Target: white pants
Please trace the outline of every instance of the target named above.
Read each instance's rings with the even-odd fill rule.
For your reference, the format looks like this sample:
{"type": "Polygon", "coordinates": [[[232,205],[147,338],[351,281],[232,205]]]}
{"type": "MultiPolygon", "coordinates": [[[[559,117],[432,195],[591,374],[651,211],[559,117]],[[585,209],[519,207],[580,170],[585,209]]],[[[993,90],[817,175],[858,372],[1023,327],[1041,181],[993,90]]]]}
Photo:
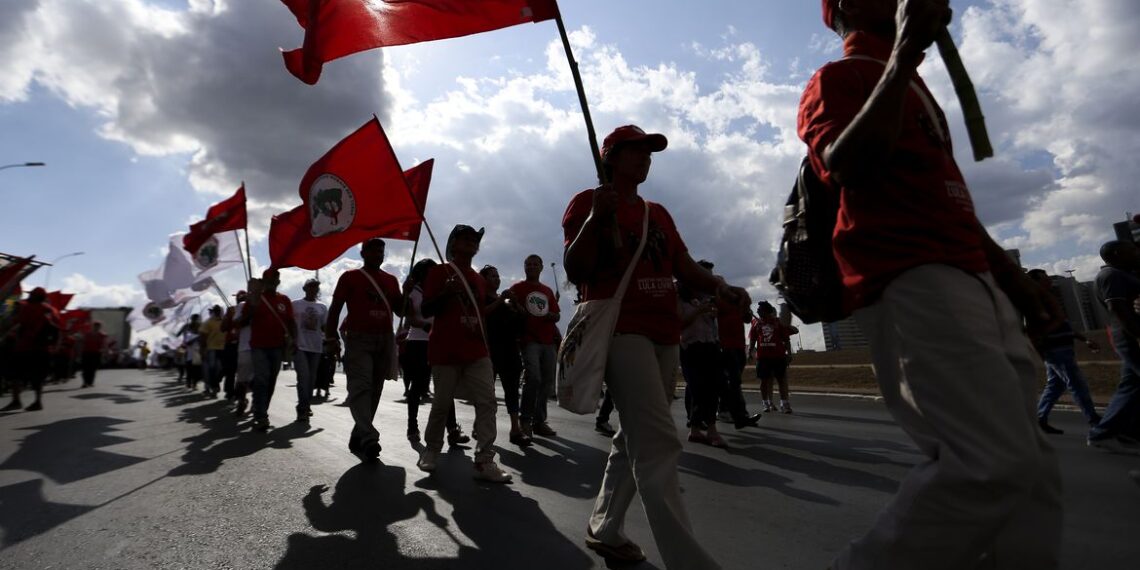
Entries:
{"type": "Polygon", "coordinates": [[[673,570],[702,570],[719,568],[693,535],[690,522],[680,494],[677,466],[682,447],[669,408],[672,401],[675,374],[678,364],[678,346],[656,345],[645,336],[621,335],[614,337],[610,347],[605,378],[608,391],[619,414],[620,426],[612,441],[612,447],[602,484],[589,524],[590,532],[602,542],[616,546],[629,542],[623,531],[625,515],[635,495],[639,492],[656,543],[667,568],[673,570]]]}
{"type": "Polygon", "coordinates": [[[911,269],[894,279],[874,305],[856,311],[855,316],[870,342],[875,373],[887,406],[896,421],[927,458],[912,470],[868,533],[842,550],[835,562],[836,570],[968,570],[977,568],[1011,570],[1056,570],[1062,526],[1061,483],[1056,455],[1038,428],[1034,405],[1039,379],[1038,360],[1021,328],[1021,317],[989,274],[973,275],[945,265],[926,265],[911,269]]]}

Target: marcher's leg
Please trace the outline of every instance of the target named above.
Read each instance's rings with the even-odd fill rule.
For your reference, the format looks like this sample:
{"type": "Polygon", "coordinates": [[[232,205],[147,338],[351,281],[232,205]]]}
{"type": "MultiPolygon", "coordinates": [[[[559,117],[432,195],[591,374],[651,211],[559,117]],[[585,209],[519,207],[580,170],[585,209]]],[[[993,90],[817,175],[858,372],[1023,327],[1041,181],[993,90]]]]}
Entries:
{"type": "MultiPolygon", "coordinates": [[[[1033,527],[1050,540],[1060,506],[1048,504],[1057,468],[1055,458],[1038,430],[1032,410],[1032,396],[1025,389],[1025,360],[1011,358],[1013,344],[1028,342],[1012,323],[1017,319],[1008,302],[987,276],[980,278],[946,266],[930,265],[910,270],[896,278],[873,306],[856,311],[856,317],[871,343],[872,358],[885,403],[900,426],[928,458],[912,470],[870,530],[843,550],[835,561],[835,570],[913,568],[932,570],[974,568],[982,555],[996,551],[998,533],[1010,532],[1006,525],[1025,508],[1037,505],[1042,521],[1033,527]]],[[[1057,541],[1039,543],[1034,568],[1055,568],[1057,541]]]]}
{"type": "Polygon", "coordinates": [[[607,363],[606,378],[621,420],[621,429],[615,438],[601,491],[596,502],[589,529],[595,538],[618,547],[628,540],[622,532],[624,518],[635,491],[640,494],[656,542],[667,568],[700,570],[719,568],[694,536],[680,495],[677,468],[681,447],[669,409],[673,373],[678,363],[676,346],[657,347],[644,336],[623,335],[613,338],[607,363]]]}
{"type": "Polygon", "coordinates": [[[249,350],[253,370],[252,387],[252,409],[254,421],[259,423],[268,422],[267,414],[270,395],[269,390],[272,362],[269,349],[258,349],[249,350]]]}
{"type": "Polygon", "coordinates": [[[1046,384],[1040,395],[1037,405],[1036,413],[1039,421],[1046,422],[1051,411],[1065,390],[1065,382],[1062,376],[1062,371],[1057,365],[1056,360],[1052,352],[1047,352],[1044,360],[1046,375],[1046,384]]]}
{"type": "Polygon", "coordinates": [[[432,366],[432,379],[434,386],[434,394],[426,428],[424,432],[424,438],[427,449],[437,453],[442,450],[444,437],[445,426],[449,412],[453,414],[454,396],[455,390],[460,374],[460,366],[432,366]]]}
{"type": "Polygon", "coordinates": [[[520,408],[520,418],[525,427],[539,422],[535,416],[535,410],[536,402],[540,392],[539,387],[542,381],[540,369],[541,365],[540,345],[533,343],[529,343],[523,346],[522,352],[524,371],[520,408]]]}
{"type": "Polygon", "coordinates": [[[547,415],[550,396],[554,393],[556,377],[556,351],[553,345],[538,344],[538,363],[541,379],[535,401],[534,414],[534,423],[547,424],[547,415]]]}
{"type": "Polygon", "coordinates": [[[462,378],[459,382],[464,382],[469,388],[470,396],[475,408],[475,425],[476,447],[474,453],[474,460],[477,464],[493,460],[495,453],[493,446],[497,436],[497,424],[496,419],[497,403],[494,391],[493,369],[489,358],[482,358],[462,368],[462,378]]]}
{"type": "Polygon", "coordinates": [[[1064,362],[1063,367],[1067,384],[1074,400],[1084,415],[1086,420],[1091,426],[1099,422],[1100,417],[1096,410],[1095,405],[1092,399],[1086,379],[1076,361],[1074,353],[1073,357],[1064,362]]]}
{"type": "Polygon", "coordinates": [[[1116,437],[1120,435],[1126,435],[1134,430],[1140,411],[1140,346],[1135,339],[1126,338],[1120,335],[1114,335],[1114,346],[1121,359],[1121,379],[1098,425],[1090,431],[1089,440],[1096,440],[1116,437]]]}
{"type": "Polygon", "coordinates": [[[374,415],[372,403],[373,399],[373,367],[380,363],[374,361],[376,341],[368,335],[346,334],[344,341],[345,351],[343,361],[344,369],[347,379],[347,392],[346,401],[355,424],[350,437],[350,449],[363,451],[367,446],[378,444],[379,434],[371,422],[374,415]]]}

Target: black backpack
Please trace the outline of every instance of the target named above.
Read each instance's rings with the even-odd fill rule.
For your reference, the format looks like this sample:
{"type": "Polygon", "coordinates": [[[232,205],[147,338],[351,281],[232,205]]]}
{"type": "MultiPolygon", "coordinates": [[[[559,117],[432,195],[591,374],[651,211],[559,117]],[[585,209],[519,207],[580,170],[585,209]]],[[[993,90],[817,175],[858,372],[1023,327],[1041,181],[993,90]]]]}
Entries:
{"type": "Polygon", "coordinates": [[[832,239],[839,207],[838,195],[822,182],[813,171],[809,160],[806,156],[801,163],[796,181],[784,208],[783,235],[775,269],[771,272],[770,281],[777,289],[793,313],[806,324],[839,321],[850,315],[843,308],[843,287],[839,271],[832,250],[832,239]]]}

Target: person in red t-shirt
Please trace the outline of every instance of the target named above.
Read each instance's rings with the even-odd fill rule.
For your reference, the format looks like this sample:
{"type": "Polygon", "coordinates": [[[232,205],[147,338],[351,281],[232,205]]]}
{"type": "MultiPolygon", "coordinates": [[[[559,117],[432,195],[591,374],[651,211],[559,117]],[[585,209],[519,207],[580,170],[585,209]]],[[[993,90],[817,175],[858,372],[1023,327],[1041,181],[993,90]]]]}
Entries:
{"type": "Polygon", "coordinates": [[[435,393],[424,437],[426,445],[416,466],[426,472],[434,472],[443,443],[444,428],[449,411],[453,408],[457,389],[461,384],[475,406],[475,427],[474,478],[499,483],[509,482],[513,478],[495,463],[493,445],[497,435],[493,369],[488,350],[488,340],[484,322],[486,287],[484,280],[470,265],[478,249],[484,231],[458,224],[452,231],[445,247],[448,263],[433,267],[429,272],[424,286],[422,310],[423,316],[435,318],[429,336],[428,356],[434,379],[435,393]]]}
{"type": "Polygon", "coordinates": [[[35,395],[35,400],[25,410],[30,411],[42,410],[42,388],[50,369],[50,349],[58,340],[60,323],[58,311],[46,302],[47,294],[43,288],[37,287],[30,292],[28,298],[18,304],[8,335],[8,341],[12,343],[10,355],[13,362],[10,386],[12,394],[12,401],[0,411],[15,411],[23,407],[20,396],[23,386],[30,385],[35,395]]]}
{"type": "Polygon", "coordinates": [[[652,153],[664,150],[668,142],[662,134],[648,134],[634,124],[617,128],[604,139],[601,154],[605,177],[613,181],[579,193],[571,199],[563,219],[566,272],[585,301],[613,298],[627,268],[633,265],[632,279],[622,299],[615,334],[610,345],[605,381],[622,424],[613,440],[609,460],[587,532],[587,546],[610,560],[628,562],[644,560],[644,552],[622,532],[625,515],[636,493],[640,495],[657,545],[667,568],[701,570],[719,567],[693,534],[680,494],[676,467],[682,448],[670,411],[681,331],[675,277],[698,293],[718,292],[747,308],[748,294],[714,277],[692,259],[667,210],[662,205],[645,201],[637,192],[649,173],[652,153]],[[644,234],[645,246],[640,257],[633,259],[644,234]]]}
{"type": "Polygon", "coordinates": [[[253,369],[252,390],[253,394],[252,408],[254,419],[254,430],[263,431],[269,430],[268,410],[287,347],[292,347],[296,333],[291,300],[286,296],[276,291],[281,279],[277,269],[269,268],[264,271],[260,283],[251,280],[245,310],[237,321],[239,327],[250,325],[250,356],[253,369]]]}
{"type": "Polygon", "coordinates": [[[543,268],[543,259],[535,254],[527,256],[524,262],[525,280],[516,283],[510,287],[511,293],[526,313],[525,327],[522,342],[522,351],[525,373],[520,410],[521,427],[523,435],[529,438],[535,435],[551,438],[557,434],[547,423],[547,405],[554,388],[556,367],[556,324],[560,318],[560,309],[554,293],[549,287],[539,281],[543,268]]]}
{"type": "Polygon", "coordinates": [[[1061,526],[1060,475],[1054,451],[1039,429],[1032,405],[1038,388],[1037,359],[1023,331],[1022,314],[1031,328],[1049,328],[1061,318],[1056,302],[1028,279],[986,232],[977,219],[968,187],[954,159],[947,121],[917,72],[926,50],[952,19],[948,0],[822,0],[824,21],[844,38],[844,59],[822,66],[806,85],[798,113],[798,133],[807,145],[811,167],[823,182],[839,192],[839,206],[832,246],[856,320],[868,338],[877,377],[886,405],[927,458],[902,484],[898,494],[868,533],[838,554],[833,566],[838,570],[881,568],[974,568],[982,557],[1011,560],[1026,568],[1056,568],[1061,526]]]}
{"type": "Polygon", "coordinates": [[[386,249],[385,241],[373,237],[362,244],[360,254],[364,264],[362,268],[346,272],[340,277],[334,291],[325,326],[327,342],[334,352],[340,348],[337,333],[341,310],[347,305],[348,313],[343,324],[345,352],[342,360],[347,380],[347,401],[355,424],[348,443],[349,450],[365,461],[375,461],[380,453],[379,434],[373,423],[380,399],[385,379],[396,377],[397,356],[394,335],[394,316],[403,314],[404,301],[398,279],[381,269],[386,249]]]}
{"type": "Polygon", "coordinates": [[[747,347],[744,324],[748,311],[743,311],[735,304],[719,297],[716,300],[718,333],[721,349],[721,367],[726,380],[722,384],[722,393],[720,397],[720,410],[730,415],[736,428],[757,427],[761,414],[749,414],[742,389],[742,374],[747,361],[747,347]]]}
{"type": "Polygon", "coordinates": [[[755,355],[755,368],[756,378],[760,381],[764,413],[773,411],[772,398],[772,388],[773,378],[777,382],[780,396],[779,411],[786,414],[792,414],[787,378],[787,371],[790,348],[790,336],[800,332],[796,327],[784,324],[779,321],[775,307],[765,300],[757,305],[758,316],[752,321],[749,336],[749,353],[755,355]]]}
{"type": "Polygon", "coordinates": [[[92,323],[91,329],[82,335],[81,358],[82,380],[82,387],[89,387],[93,386],[96,373],[101,363],[109,341],[108,336],[102,332],[102,323],[97,321],[92,323]]]}

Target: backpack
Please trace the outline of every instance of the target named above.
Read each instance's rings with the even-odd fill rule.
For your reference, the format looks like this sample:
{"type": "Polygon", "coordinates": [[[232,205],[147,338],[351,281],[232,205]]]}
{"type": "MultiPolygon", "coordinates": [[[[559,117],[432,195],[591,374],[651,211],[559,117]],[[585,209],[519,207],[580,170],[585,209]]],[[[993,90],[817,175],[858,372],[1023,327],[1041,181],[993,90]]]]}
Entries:
{"type": "Polygon", "coordinates": [[[805,157],[801,163],[796,181],[785,205],[783,222],[784,232],[777,257],[776,267],[772,270],[769,281],[775,286],[793,313],[806,324],[839,321],[850,315],[843,307],[843,287],[839,270],[832,251],[832,241],[839,205],[837,194],[821,181],[812,169],[809,159],[805,157]]]}

